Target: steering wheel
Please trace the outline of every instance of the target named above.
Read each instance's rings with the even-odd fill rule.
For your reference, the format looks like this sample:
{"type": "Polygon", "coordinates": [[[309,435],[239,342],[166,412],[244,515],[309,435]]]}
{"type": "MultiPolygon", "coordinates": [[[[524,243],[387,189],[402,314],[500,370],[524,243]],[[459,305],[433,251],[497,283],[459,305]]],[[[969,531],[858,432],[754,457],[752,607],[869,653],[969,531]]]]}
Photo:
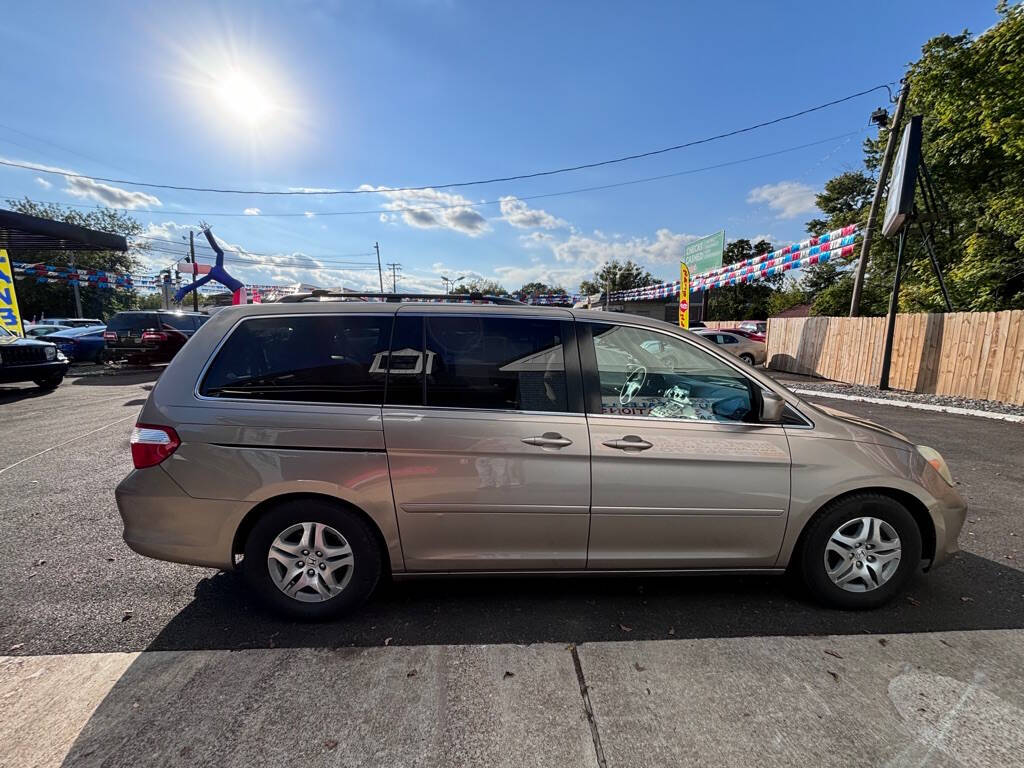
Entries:
{"type": "Polygon", "coordinates": [[[626,379],[619,393],[619,401],[620,405],[628,405],[642,389],[647,380],[647,369],[642,365],[638,365],[628,372],[626,379]]]}

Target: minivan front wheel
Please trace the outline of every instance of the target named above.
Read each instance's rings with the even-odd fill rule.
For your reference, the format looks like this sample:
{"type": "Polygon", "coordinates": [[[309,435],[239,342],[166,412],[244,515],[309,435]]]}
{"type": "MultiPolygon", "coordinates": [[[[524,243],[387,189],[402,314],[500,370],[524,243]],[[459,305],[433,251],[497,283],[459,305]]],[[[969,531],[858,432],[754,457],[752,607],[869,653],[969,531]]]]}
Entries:
{"type": "Polygon", "coordinates": [[[315,499],[297,499],[282,503],[271,509],[259,519],[248,536],[244,548],[243,573],[250,586],[274,609],[293,618],[308,620],[320,620],[338,617],[355,609],[369,597],[376,585],[381,573],[381,556],[372,532],[367,524],[358,514],[325,500],[315,499]]]}
{"type": "Polygon", "coordinates": [[[878,607],[891,599],[901,591],[919,567],[922,547],[920,531],[911,513],[895,499],[875,493],[860,493],[838,500],[821,511],[809,525],[800,557],[800,564],[804,582],[815,597],[826,604],[845,609],[862,609],[878,607]]]}

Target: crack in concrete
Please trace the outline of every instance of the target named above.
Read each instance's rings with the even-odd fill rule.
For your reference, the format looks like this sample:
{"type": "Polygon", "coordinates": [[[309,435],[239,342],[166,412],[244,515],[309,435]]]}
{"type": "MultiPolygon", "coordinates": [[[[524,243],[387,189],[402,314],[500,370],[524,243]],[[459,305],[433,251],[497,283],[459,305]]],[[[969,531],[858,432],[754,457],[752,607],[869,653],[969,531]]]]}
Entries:
{"type": "Polygon", "coordinates": [[[599,768],[607,768],[607,764],[603,750],[597,724],[594,713],[576,645],[572,643],[569,647],[573,661],[576,675],[586,715],[589,723],[599,768]]]}

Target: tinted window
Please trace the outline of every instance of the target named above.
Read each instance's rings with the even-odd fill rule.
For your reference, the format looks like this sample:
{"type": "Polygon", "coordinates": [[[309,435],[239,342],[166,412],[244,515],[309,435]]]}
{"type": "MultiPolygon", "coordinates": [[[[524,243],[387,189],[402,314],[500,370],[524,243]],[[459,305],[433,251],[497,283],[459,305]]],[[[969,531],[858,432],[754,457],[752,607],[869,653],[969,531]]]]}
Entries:
{"type": "Polygon", "coordinates": [[[424,320],[399,315],[394,337],[387,401],[394,404],[425,404],[430,406],[529,411],[567,411],[567,385],[562,345],[570,323],[556,320],[506,317],[429,317],[424,320]]]}
{"type": "Polygon", "coordinates": [[[719,343],[730,344],[737,344],[738,340],[736,336],[728,334],[719,334],[719,343]]]}
{"type": "Polygon", "coordinates": [[[196,327],[194,316],[186,314],[166,313],[159,316],[164,327],[184,331],[194,331],[196,327]]]}
{"type": "Polygon", "coordinates": [[[600,386],[600,412],[604,414],[719,421],[751,421],[755,412],[752,383],[736,370],[697,347],[667,334],[642,328],[593,323],[592,329],[600,386]]]}
{"type": "Polygon", "coordinates": [[[298,317],[262,317],[243,321],[228,338],[214,360],[199,390],[205,396],[364,404],[382,404],[386,369],[380,365],[386,354],[391,334],[392,316],[349,316],[310,315],[298,317]]]}
{"type": "Polygon", "coordinates": [[[116,313],[107,325],[107,329],[113,331],[142,331],[148,329],[154,329],[159,327],[159,322],[156,313],[145,313],[125,312],[127,313],[116,313]]]}

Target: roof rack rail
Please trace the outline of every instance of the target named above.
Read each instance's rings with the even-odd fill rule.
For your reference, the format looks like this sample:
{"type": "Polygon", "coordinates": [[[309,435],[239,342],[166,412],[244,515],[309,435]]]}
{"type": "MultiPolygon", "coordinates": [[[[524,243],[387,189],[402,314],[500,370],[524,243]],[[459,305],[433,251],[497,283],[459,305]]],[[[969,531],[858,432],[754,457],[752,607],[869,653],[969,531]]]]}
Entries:
{"type": "Polygon", "coordinates": [[[480,293],[458,294],[382,293],[339,292],[326,290],[315,290],[308,293],[289,294],[279,298],[276,303],[298,303],[308,301],[341,300],[364,301],[379,301],[387,303],[418,302],[463,303],[476,303],[485,302],[498,305],[523,305],[523,302],[504,296],[485,295],[480,293]]]}

